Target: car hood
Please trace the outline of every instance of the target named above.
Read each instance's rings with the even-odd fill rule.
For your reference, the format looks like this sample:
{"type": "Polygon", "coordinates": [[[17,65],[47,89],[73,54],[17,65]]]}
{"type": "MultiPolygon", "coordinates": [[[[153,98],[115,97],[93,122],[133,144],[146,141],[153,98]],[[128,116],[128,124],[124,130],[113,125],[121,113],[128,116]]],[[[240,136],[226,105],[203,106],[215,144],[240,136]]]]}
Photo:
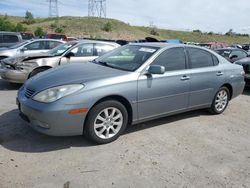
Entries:
{"type": "Polygon", "coordinates": [[[129,72],[116,69],[115,69],[101,65],[90,62],[86,62],[88,63],[74,63],[53,68],[46,71],[38,74],[25,82],[25,87],[37,91],[41,91],[45,89],[61,85],[74,84],[84,84],[91,81],[107,79],[108,78],[121,76],[131,73],[129,72]]]}
{"type": "Polygon", "coordinates": [[[18,55],[3,59],[5,60],[3,61],[7,64],[13,65],[17,63],[18,62],[26,61],[36,59],[43,58],[47,58],[54,57],[54,56],[47,53],[35,53],[37,54],[32,54],[18,55]],[[18,61],[16,61],[13,59],[18,59],[18,61]]]}
{"type": "Polygon", "coordinates": [[[242,65],[246,64],[250,64],[250,57],[246,57],[246,58],[241,59],[235,62],[237,64],[241,64],[242,65]]]}

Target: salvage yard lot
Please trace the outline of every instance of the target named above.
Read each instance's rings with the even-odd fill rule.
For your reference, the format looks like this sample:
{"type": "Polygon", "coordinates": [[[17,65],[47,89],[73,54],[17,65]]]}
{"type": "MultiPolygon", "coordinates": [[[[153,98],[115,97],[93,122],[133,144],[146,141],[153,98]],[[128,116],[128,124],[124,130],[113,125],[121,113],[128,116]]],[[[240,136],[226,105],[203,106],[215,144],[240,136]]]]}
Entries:
{"type": "Polygon", "coordinates": [[[35,132],[23,121],[19,118],[15,103],[16,92],[20,85],[10,84],[0,79],[0,187],[74,187],[238,187],[250,187],[250,90],[246,90],[242,95],[232,101],[227,109],[222,115],[212,116],[204,110],[195,111],[151,121],[131,127],[115,142],[105,145],[94,145],[81,136],[75,137],[51,137],[35,132]]]}

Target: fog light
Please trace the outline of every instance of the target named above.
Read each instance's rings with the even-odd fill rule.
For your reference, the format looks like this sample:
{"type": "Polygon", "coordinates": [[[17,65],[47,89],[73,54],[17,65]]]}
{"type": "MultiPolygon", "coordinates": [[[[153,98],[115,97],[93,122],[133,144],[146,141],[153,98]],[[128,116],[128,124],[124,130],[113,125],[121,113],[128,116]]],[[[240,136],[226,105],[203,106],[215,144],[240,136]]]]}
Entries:
{"type": "Polygon", "coordinates": [[[32,124],[33,122],[34,124],[34,125],[44,128],[49,129],[50,127],[48,124],[37,120],[33,120],[32,124]]]}

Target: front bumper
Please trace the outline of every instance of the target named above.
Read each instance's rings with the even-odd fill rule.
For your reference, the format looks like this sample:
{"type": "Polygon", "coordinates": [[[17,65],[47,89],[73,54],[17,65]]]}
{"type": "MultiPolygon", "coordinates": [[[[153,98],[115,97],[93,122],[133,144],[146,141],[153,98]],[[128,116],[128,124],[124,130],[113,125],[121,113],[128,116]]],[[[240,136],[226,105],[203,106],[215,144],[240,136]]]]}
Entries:
{"type": "Polygon", "coordinates": [[[2,78],[3,79],[10,82],[15,83],[24,83],[28,78],[28,73],[23,71],[16,70],[5,68],[0,68],[0,75],[2,78]]]}
{"type": "Polygon", "coordinates": [[[83,107],[80,105],[66,105],[58,101],[53,103],[49,103],[49,104],[37,102],[31,99],[25,97],[23,89],[21,88],[18,93],[17,102],[22,119],[26,120],[32,128],[41,133],[53,136],[74,136],[83,134],[83,129],[86,113],[75,114],[73,115],[68,113],[70,110],[83,107]]]}

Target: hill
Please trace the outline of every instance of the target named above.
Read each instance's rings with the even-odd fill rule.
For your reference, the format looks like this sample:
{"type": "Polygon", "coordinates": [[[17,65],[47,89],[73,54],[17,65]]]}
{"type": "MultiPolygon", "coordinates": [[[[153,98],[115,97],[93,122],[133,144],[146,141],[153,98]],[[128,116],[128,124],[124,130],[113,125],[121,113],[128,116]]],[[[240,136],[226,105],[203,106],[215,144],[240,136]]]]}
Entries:
{"type": "MultiPolygon", "coordinates": [[[[42,27],[44,31],[49,32],[54,32],[56,28],[61,28],[67,36],[84,37],[94,38],[115,39],[121,39],[130,40],[143,39],[146,37],[154,37],[161,40],[166,39],[179,39],[183,41],[202,42],[209,42],[213,41],[220,42],[225,42],[229,44],[240,43],[250,43],[250,37],[244,36],[237,36],[235,35],[229,36],[217,34],[209,33],[194,32],[178,31],[162,29],[156,29],[156,35],[151,35],[152,31],[152,28],[148,27],[132,26],[119,20],[102,18],[90,17],[60,17],[58,18],[36,18],[35,23],[28,25],[24,24],[28,31],[34,32],[37,27],[42,27]],[[107,25],[108,22],[110,31],[105,31],[104,27],[107,25]]],[[[24,22],[25,18],[21,17],[7,16],[7,18],[11,23],[15,24],[24,22]]],[[[0,16],[2,18],[5,16],[0,16]]]]}

